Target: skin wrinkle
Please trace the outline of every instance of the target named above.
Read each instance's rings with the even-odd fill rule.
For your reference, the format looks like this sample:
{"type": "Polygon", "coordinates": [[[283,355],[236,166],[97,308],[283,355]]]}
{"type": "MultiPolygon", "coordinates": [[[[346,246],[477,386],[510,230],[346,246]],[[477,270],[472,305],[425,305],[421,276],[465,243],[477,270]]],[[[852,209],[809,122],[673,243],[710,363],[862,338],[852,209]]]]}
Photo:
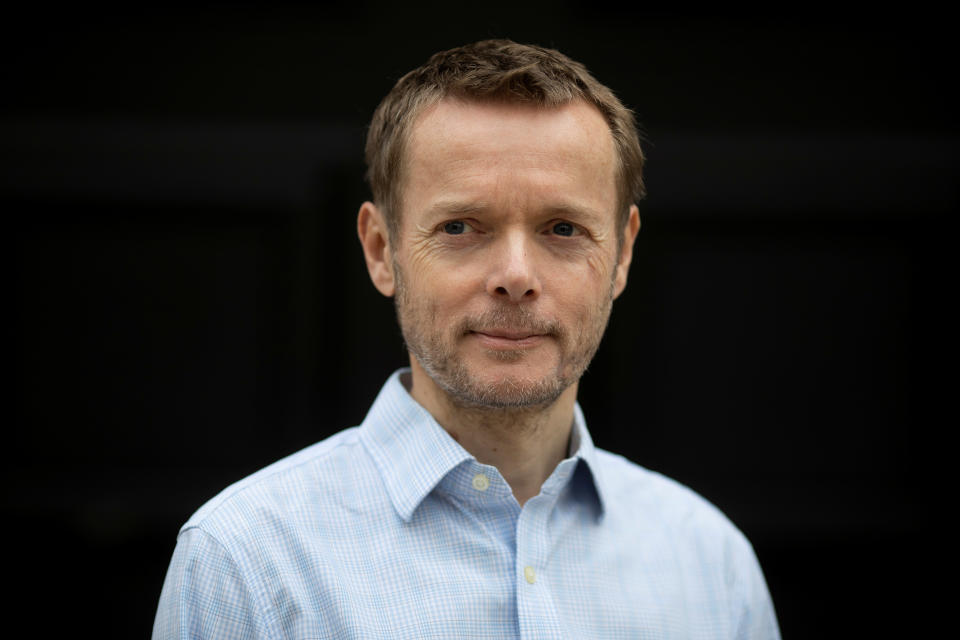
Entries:
{"type": "MultiPolygon", "coordinates": [[[[424,215],[410,215],[407,251],[407,264],[414,273],[429,273],[449,250],[485,250],[488,243],[507,242],[505,253],[491,254],[491,259],[506,260],[507,278],[518,259],[517,269],[524,270],[531,258],[523,228],[540,224],[525,213],[534,202],[541,212],[538,216],[555,215],[557,211],[588,212],[573,222],[584,225],[582,237],[547,246],[547,252],[563,262],[583,261],[594,277],[611,281],[611,294],[593,311],[577,304],[569,315],[577,320],[577,326],[564,329],[561,324],[535,316],[527,307],[495,306],[478,316],[467,316],[446,333],[455,339],[481,329],[511,329],[543,334],[556,341],[566,357],[557,360],[555,372],[538,380],[519,374],[481,385],[472,379],[468,364],[455,358],[456,345],[436,331],[431,333],[424,327],[435,327],[440,313],[432,303],[425,309],[407,293],[407,275],[397,259],[393,266],[397,281],[396,310],[408,348],[427,373],[459,406],[515,407],[550,404],[582,374],[600,343],[612,302],[613,274],[605,248],[610,244],[601,221],[610,220],[591,213],[601,201],[542,203],[545,198],[554,199],[557,185],[570,185],[560,190],[559,198],[607,196],[615,192],[612,148],[596,153],[585,164],[581,147],[569,142],[566,129],[543,129],[535,150],[522,149],[520,153],[502,153],[497,143],[481,137],[461,135],[459,130],[415,128],[408,147],[412,162],[405,192],[448,194],[438,202],[431,202],[424,215]],[[450,208],[476,212],[468,221],[488,230],[471,245],[472,238],[444,238],[435,227],[450,208]],[[521,178],[528,189],[517,189],[515,167],[522,168],[521,178]],[[480,201],[474,197],[480,192],[488,194],[480,201]],[[591,335],[584,327],[587,323],[594,327],[591,335]]],[[[594,113],[568,109],[563,116],[578,130],[589,130],[597,124],[594,113]]],[[[524,360],[523,351],[491,351],[487,356],[502,363],[524,360]]],[[[437,113],[437,106],[422,116],[421,123],[437,113]]]]}
{"type": "Polygon", "coordinates": [[[606,328],[613,302],[624,288],[639,219],[636,207],[631,207],[625,227],[619,230],[613,143],[601,114],[581,101],[550,109],[525,106],[443,102],[417,122],[407,148],[401,225],[393,238],[382,214],[372,202],[362,204],[358,225],[372,279],[382,294],[394,297],[398,321],[411,358],[411,374],[406,382],[411,395],[481,463],[497,466],[521,503],[538,493],[542,483],[567,451],[578,382],[597,350],[606,328]]]}
{"type": "MultiPolygon", "coordinates": [[[[593,334],[587,336],[585,322],[577,322],[575,337],[561,323],[537,317],[524,307],[516,305],[497,306],[479,315],[464,318],[447,334],[460,337],[477,330],[509,329],[550,336],[567,348],[576,345],[568,362],[560,362],[554,378],[545,380],[523,387],[514,379],[508,378],[498,385],[480,386],[472,380],[465,364],[457,358],[454,345],[449,344],[438,331],[428,335],[421,329],[425,326],[437,326],[438,306],[431,302],[425,311],[411,299],[406,284],[406,278],[400,265],[394,260],[393,267],[396,287],[395,308],[407,348],[436,383],[443,388],[458,407],[478,409],[485,407],[500,409],[529,407],[539,409],[555,401],[563,391],[582,376],[598,348],[607,324],[614,297],[614,281],[611,277],[608,293],[601,308],[592,314],[582,305],[578,310],[578,317],[592,316],[593,334]],[[417,316],[430,316],[430,323],[417,322],[417,316]]],[[[490,352],[492,357],[503,362],[518,361],[526,355],[519,351],[490,352]]]]}

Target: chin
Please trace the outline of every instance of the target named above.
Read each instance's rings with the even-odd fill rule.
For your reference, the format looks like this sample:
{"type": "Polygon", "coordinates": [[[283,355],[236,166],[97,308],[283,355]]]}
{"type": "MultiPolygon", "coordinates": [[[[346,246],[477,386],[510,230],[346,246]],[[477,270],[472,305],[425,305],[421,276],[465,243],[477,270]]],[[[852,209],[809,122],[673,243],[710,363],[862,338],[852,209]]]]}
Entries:
{"type": "Polygon", "coordinates": [[[504,371],[502,367],[495,366],[485,367],[480,372],[471,372],[465,367],[461,368],[445,380],[435,380],[450,396],[456,403],[466,407],[507,408],[528,408],[544,406],[553,403],[570,384],[554,373],[535,375],[530,372],[523,373],[504,371]]]}

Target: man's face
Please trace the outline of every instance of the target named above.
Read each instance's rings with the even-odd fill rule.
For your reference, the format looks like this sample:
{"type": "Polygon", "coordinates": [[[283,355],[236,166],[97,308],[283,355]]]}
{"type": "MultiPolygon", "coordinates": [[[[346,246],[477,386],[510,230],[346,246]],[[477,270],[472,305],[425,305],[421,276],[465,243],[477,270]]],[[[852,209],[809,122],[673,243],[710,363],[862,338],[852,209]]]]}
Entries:
{"type": "Polygon", "coordinates": [[[581,101],[550,109],[522,105],[474,103],[446,99],[422,115],[415,125],[407,148],[401,224],[392,255],[398,317],[414,365],[415,381],[418,367],[461,406],[511,407],[549,404],[581,376],[598,347],[614,300],[624,286],[636,225],[627,225],[625,251],[618,252],[614,145],[607,124],[597,110],[581,101]]]}

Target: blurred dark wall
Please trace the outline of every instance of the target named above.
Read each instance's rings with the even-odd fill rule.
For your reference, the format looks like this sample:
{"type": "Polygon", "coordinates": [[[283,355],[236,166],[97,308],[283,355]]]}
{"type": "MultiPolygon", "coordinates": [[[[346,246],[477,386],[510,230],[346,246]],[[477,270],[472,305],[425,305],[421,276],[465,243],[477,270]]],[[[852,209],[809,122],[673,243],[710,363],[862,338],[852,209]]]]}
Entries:
{"type": "Polygon", "coordinates": [[[58,602],[51,632],[90,627],[99,638],[147,636],[177,529],[206,499],[242,476],[360,420],[387,375],[406,360],[390,304],[370,286],[354,231],[358,203],[367,198],[362,165],[363,130],[374,107],[398,77],[437,50],[494,35],[556,47],[581,61],[638,113],[648,137],[648,197],[629,287],[615,307],[607,337],[581,388],[580,400],[597,443],[686,483],[725,510],[755,544],[787,638],[917,631],[921,579],[930,560],[927,538],[937,473],[936,400],[947,386],[934,378],[944,325],[936,303],[945,285],[946,217],[957,209],[956,125],[945,20],[922,12],[892,16],[821,9],[764,15],[681,14],[575,2],[418,12],[377,2],[354,2],[335,8],[218,6],[14,13],[2,28],[3,111],[0,117],[0,201],[10,232],[13,393],[3,502],[17,591],[28,610],[47,611],[52,589],[58,602]]]}

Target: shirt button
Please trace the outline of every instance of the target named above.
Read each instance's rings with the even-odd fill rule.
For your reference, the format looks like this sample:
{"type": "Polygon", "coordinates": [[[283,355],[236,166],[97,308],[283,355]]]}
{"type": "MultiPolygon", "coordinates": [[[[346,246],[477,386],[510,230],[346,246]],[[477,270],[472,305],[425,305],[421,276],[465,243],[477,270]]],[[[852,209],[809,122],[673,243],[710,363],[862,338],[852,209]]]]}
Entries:
{"type": "Polygon", "coordinates": [[[483,492],[487,490],[489,486],[490,482],[486,475],[479,473],[474,476],[472,481],[472,485],[475,490],[483,492]]]}
{"type": "Polygon", "coordinates": [[[536,580],[536,576],[535,571],[532,566],[526,566],[523,571],[524,577],[529,584],[534,584],[536,580]]]}

